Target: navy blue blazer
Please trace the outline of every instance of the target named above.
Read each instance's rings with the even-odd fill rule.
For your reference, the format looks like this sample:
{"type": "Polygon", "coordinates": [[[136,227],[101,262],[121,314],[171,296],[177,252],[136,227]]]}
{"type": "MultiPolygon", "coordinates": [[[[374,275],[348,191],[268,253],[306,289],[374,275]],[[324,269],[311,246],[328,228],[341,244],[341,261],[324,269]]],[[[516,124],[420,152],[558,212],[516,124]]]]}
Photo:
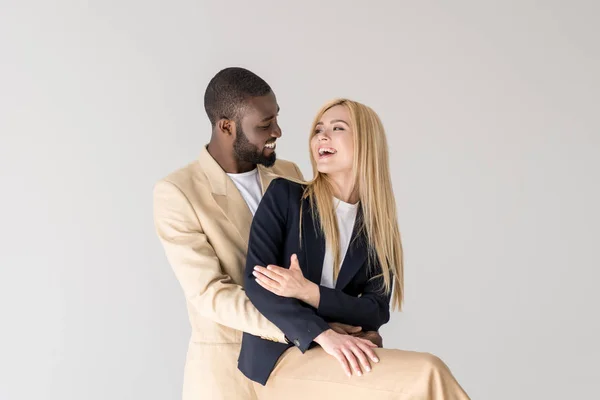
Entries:
{"type": "Polygon", "coordinates": [[[381,268],[376,259],[369,262],[368,251],[366,237],[357,230],[362,214],[359,209],[352,239],[344,260],[334,290],[320,285],[320,302],[317,309],[296,299],[281,297],[268,291],[257,284],[252,273],[255,265],[265,266],[272,264],[289,268],[291,254],[297,254],[300,266],[305,277],[315,283],[320,284],[323,263],[326,247],[318,222],[313,221],[309,199],[302,199],[304,186],[279,177],[271,182],[255,214],[251,227],[244,280],[246,293],[251,301],[262,314],[281,329],[290,343],[286,344],[270,341],[247,333],[243,334],[241,350],[238,360],[238,368],[249,379],[264,385],[282,353],[294,345],[303,353],[312,346],[314,338],[329,328],[328,321],[360,326],[365,330],[377,330],[389,320],[390,296],[382,290],[383,277],[370,279],[381,274],[381,268]],[[302,243],[300,243],[300,207],[303,201],[302,230],[302,243]]]}

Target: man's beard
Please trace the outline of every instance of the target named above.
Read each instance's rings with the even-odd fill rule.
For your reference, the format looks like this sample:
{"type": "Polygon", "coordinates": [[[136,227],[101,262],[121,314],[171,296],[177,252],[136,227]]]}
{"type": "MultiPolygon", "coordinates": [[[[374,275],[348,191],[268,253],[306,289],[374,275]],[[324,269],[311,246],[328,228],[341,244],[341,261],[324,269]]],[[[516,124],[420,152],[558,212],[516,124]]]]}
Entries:
{"type": "Polygon", "coordinates": [[[237,134],[233,146],[234,154],[237,160],[254,164],[259,164],[268,167],[273,166],[276,160],[276,156],[275,151],[268,156],[264,155],[261,149],[260,149],[255,145],[249,142],[245,134],[242,130],[239,123],[237,124],[238,128],[237,134]]]}

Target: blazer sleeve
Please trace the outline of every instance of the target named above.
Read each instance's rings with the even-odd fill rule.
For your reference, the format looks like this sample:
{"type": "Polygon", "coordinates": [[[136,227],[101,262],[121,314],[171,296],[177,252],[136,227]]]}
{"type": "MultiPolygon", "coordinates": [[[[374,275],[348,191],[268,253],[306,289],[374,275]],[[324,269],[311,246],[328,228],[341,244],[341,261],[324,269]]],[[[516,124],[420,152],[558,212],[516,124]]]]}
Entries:
{"type": "MultiPolygon", "coordinates": [[[[343,323],[355,326],[361,326],[364,331],[376,331],[384,324],[388,322],[390,317],[390,295],[383,292],[383,276],[376,278],[370,279],[360,297],[349,295],[338,289],[333,289],[319,285],[320,295],[320,300],[317,313],[322,316],[343,323]]],[[[381,274],[381,269],[377,261],[374,277],[381,274]]]]}
{"type": "Polygon", "coordinates": [[[241,285],[235,284],[231,277],[223,272],[218,258],[204,233],[196,214],[186,196],[176,185],[166,181],[160,181],[154,187],[154,222],[157,233],[170,263],[189,303],[198,315],[234,329],[246,332],[275,341],[286,343],[284,333],[259,312],[246,295],[241,285]]]}
{"type": "Polygon", "coordinates": [[[252,273],[256,265],[265,266],[270,264],[281,265],[290,265],[283,258],[283,249],[287,228],[287,213],[288,207],[293,205],[289,198],[289,182],[281,178],[277,178],[272,181],[256,211],[251,228],[249,240],[246,268],[244,276],[245,282],[245,289],[250,299],[257,309],[284,332],[286,337],[304,353],[312,343],[314,338],[329,328],[329,324],[310,307],[296,299],[278,296],[261,287],[256,281],[252,273]]]}

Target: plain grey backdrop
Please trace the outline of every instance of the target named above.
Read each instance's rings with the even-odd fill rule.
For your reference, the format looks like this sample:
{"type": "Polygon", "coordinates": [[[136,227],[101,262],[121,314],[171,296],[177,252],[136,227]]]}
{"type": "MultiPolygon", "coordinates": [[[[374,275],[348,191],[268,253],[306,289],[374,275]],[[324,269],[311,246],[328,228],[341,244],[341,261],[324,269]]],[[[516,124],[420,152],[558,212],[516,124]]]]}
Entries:
{"type": "Polygon", "coordinates": [[[311,175],[307,146],[309,123],[323,101],[343,95],[371,105],[382,117],[389,137],[393,178],[406,257],[406,305],[382,330],[386,346],[432,352],[443,358],[474,400],[594,398],[600,376],[599,326],[600,154],[600,7],[598,1],[276,1],[5,1],[0,3],[0,400],[179,399],[189,330],[183,296],[155,234],[152,219],[152,187],[156,180],[197,157],[211,130],[201,102],[206,84],[219,69],[234,65],[247,67],[268,80],[279,99],[284,135],[278,144],[278,156],[297,162],[307,177],[311,175]]]}

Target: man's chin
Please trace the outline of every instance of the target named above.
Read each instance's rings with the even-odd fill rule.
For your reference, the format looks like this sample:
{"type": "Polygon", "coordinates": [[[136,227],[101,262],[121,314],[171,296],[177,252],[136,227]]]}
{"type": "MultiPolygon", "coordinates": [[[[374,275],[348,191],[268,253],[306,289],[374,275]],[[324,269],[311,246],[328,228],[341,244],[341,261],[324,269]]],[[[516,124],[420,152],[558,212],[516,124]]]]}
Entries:
{"type": "Polygon", "coordinates": [[[276,159],[276,155],[274,152],[270,155],[261,157],[260,164],[267,168],[272,167],[275,163],[276,159]]]}

